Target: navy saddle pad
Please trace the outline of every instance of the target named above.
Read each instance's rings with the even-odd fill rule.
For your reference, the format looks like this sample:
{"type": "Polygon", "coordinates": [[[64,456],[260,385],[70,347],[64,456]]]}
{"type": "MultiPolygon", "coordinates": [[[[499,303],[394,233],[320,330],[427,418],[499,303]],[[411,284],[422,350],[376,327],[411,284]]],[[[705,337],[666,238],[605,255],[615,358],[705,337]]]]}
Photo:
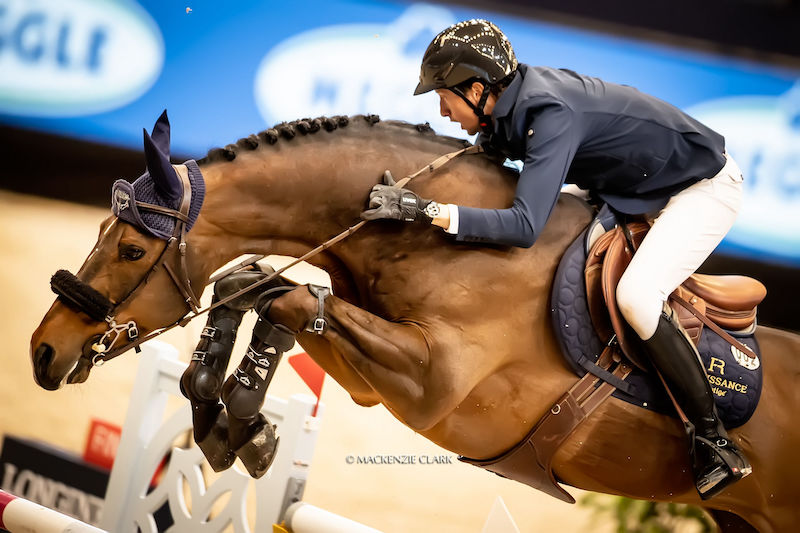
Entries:
{"type": "MultiPolygon", "coordinates": [[[[584,277],[584,269],[587,257],[585,230],[566,251],[557,270],[551,296],[551,312],[553,325],[565,358],[579,377],[589,372],[604,377],[596,363],[608,339],[602,340],[596,334],[589,314],[584,277]]],[[[728,332],[759,356],[756,360],[750,359],[710,329],[704,328],[698,346],[716,402],[718,410],[726,428],[733,428],[744,424],[754,412],[759,400],[762,383],[761,355],[754,333],[728,332]]],[[[623,388],[615,391],[613,396],[638,406],[665,414],[677,415],[657,375],[635,368],[624,382],[623,388]]]]}

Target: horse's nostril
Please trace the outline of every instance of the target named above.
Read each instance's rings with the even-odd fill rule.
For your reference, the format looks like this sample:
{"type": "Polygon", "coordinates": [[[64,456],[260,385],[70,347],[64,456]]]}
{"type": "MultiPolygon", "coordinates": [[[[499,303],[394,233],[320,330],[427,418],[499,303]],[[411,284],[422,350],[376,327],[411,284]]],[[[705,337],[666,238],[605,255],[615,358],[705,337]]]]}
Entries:
{"type": "Polygon", "coordinates": [[[34,356],[34,374],[39,385],[48,390],[54,390],[58,387],[58,383],[53,383],[52,380],[48,378],[48,369],[53,360],[55,352],[51,346],[43,342],[36,350],[34,356]]]}
{"type": "Polygon", "coordinates": [[[43,371],[47,369],[52,361],[54,353],[53,348],[49,345],[43,342],[37,349],[35,353],[35,360],[37,367],[43,367],[43,371]]]}

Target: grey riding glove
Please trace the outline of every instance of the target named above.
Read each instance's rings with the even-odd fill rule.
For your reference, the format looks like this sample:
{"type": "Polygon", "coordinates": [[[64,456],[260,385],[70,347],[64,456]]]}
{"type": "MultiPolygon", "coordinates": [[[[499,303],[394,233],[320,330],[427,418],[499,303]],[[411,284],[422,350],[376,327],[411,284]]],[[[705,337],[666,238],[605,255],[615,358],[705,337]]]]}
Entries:
{"type": "Polygon", "coordinates": [[[426,210],[431,204],[438,205],[433,201],[420,198],[416,193],[407,189],[395,187],[396,183],[390,171],[386,170],[383,178],[384,184],[377,184],[372,188],[369,198],[369,209],[362,212],[360,217],[366,220],[389,219],[408,221],[420,220],[430,223],[433,217],[430,209],[426,210]]]}

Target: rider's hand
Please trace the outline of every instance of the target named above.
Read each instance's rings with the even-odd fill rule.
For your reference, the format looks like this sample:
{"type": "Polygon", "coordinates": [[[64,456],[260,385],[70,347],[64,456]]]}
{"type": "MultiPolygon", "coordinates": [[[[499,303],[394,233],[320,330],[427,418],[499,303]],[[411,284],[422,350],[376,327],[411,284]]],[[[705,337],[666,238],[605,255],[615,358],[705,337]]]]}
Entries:
{"type": "Polygon", "coordinates": [[[430,223],[433,218],[423,210],[433,201],[420,198],[416,193],[407,189],[396,187],[396,183],[388,169],[384,174],[383,179],[384,184],[378,184],[373,187],[369,197],[369,209],[362,212],[360,217],[366,220],[389,219],[408,221],[420,220],[430,223]]]}

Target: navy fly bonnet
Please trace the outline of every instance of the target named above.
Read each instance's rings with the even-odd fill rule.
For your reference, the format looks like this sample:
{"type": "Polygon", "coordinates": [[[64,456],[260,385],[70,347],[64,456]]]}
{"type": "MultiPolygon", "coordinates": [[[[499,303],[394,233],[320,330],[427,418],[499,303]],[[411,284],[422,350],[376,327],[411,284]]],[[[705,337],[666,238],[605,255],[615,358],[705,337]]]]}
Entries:
{"type": "MultiPolygon", "coordinates": [[[[147,171],[132,183],[125,180],[117,180],[112,187],[112,211],[119,218],[161,239],[168,240],[173,236],[176,220],[173,216],[147,209],[143,204],[149,204],[174,210],[179,210],[184,193],[182,181],[169,161],[170,151],[170,129],[166,109],[155,123],[151,136],[143,129],[147,171]]],[[[186,228],[187,232],[191,229],[199,214],[205,196],[205,185],[200,169],[194,160],[188,160],[183,164],[187,167],[191,191],[191,201],[186,228]]]]}

